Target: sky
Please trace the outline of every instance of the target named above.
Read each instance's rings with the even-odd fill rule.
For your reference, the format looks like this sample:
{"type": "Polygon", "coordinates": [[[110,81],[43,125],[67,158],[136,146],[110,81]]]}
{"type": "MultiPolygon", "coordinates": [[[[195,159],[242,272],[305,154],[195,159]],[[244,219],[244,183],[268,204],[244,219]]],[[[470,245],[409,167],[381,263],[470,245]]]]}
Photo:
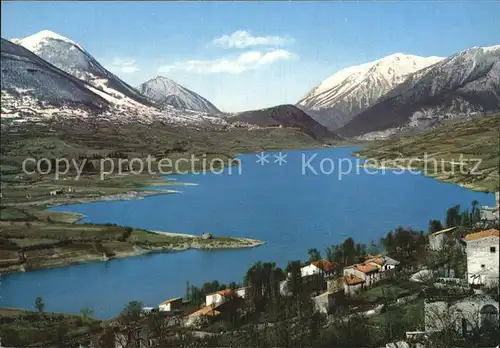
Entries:
{"type": "Polygon", "coordinates": [[[394,53],[402,53],[423,56],[448,56],[466,48],[500,44],[500,2],[483,0],[465,1],[403,1],[390,1],[254,2],[94,2],[88,1],[58,2],[1,2],[1,34],[3,38],[22,38],[43,30],[51,30],[80,44],[103,65],[132,86],[136,86],[156,76],[166,76],[206,98],[223,111],[232,112],[262,108],[285,103],[295,104],[315,86],[338,70],[378,59],[394,53]]]}

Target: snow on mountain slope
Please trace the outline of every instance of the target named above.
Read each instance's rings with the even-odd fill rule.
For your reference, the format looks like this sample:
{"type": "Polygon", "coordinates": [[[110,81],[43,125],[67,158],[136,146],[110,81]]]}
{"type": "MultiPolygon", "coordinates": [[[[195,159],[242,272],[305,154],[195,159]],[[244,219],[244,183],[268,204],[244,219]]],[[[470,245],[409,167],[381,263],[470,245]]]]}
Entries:
{"type": "Polygon", "coordinates": [[[210,102],[196,93],[180,85],[174,81],[168,78],[160,76],[147,81],[139,86],[138,89],[142,94],[161,105],[170,105],[182,109],[186,109],[203,112],[214,114],[220,113],[220,111],[210,102]]]}
{"type": "Polygon", "coordinates": [[[153,103],[135,89],[107,70],[93,57],[79,45],[73,41],[58,34],[47,30],[45,30],[22,39],[11,39],[11,41],[26,48],[58,68],[78,78],[91,84],[96,88],[105,92],[113,97],[129,104],[141,104],[153,106],[153,103]]]}
{"type": "Polygon", "coordinates": [[[25,48],[5,39],[1,39],[1,118],[3,127],[4,121],[13,124],[20,124],[28,122],[44,122],[48,118],[61,118],[102,119],[110,121],[115,124],[134,123],[140,123],[149,124],[159,122],[164,124],[211,127],[223,127],[229,123],[219,117],[215,117],[205,113],[175,109],[169,106],[162,110],[136,102],[128,98],[109,94],[102,90],[59,69],[25,48]]]}
{"type": "Polygon", "coordinates": [[[422,124],[445,119],[461,117],[470,117],[480,114],[485,114],[500,110],[500,45],[488,47],[475,47],[460,52],[408,77],[406,81],[392,90],[375,105],[363,112],[339,130],[343,135],[356,136],[372,132],[377,132],[400,127],[417,127],[422,124]]]}
{"type": "Polygon", "coordinates": [[[2,40],[2,72],[1,91],[2,121],[22,123],[28,120],[35,122],[43,122],[47,117],[64,118],[70,117],[104,119],[118,124],[127,123],[144,123],[149,124],[157,122],[175,125],[213,127],[223,127],[229,123],[222,119],[203,112],[177,109],[169,105],[161,109],[154,103],[101,66],[98,62],[79,45],[68,39],[49,31],[43,31],[23,39],[2,40]]]}
{"type": "Polygon", "coordinates": [[[319,122],[328,128],[333,130],[341,127],[353,119],[361,112],[374,104],[382,96],[404,81],[406,77],[415,72],[438,62],[444,59],[439,57],[422,57],[397,53],[378,60],[360,65],[347,68],[336,73],[321,83],[299,101],[297,105],[306,111],[319,122]]]}
{"type": "Polygon", "coordinates": [[[95,110],[105,110],[108,106],[107,100],[89,90],[87,84],[68,74],[45,61],[25,48],[1,38],[1,79],[2,101],[2,110],[8,107],[15,108],[15,103],[20,104],[23,100],[36,100],[40,103],[62,106],[66,105],[89,108],[95,110]]]}

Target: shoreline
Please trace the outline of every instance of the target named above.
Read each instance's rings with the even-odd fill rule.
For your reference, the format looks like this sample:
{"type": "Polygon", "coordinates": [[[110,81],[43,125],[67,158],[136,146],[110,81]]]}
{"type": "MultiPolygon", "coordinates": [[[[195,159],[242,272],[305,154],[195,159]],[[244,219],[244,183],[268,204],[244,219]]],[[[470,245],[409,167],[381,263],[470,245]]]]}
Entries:
{"type": "MultiPolygon", "coordinates": [[[[149,245],[145,248],[132,242],[130,250],[115,251],[113,256],[98,255],[91,253],[73,256],[75,257],[49,260],[35,267],[26,269],[25,264],[11,265],[0,268],[0,274],[22,273],[52,268],[63,267],[98,262],[106,262],[112,260],[164,252],[179,252],[191,249],[200,250],[234,249],[251,248],[266,244],[264,241],[249,238],[217,236],[211,239],[207,239],[191,234],[169,232],[137,228],[147,233],[153,233],[174,238],[181,238],[181,241],[165,241],[165,245],[155,246],[149,245]]],[[[169,189],[146,189],[149,187],[170,186],[198,186],[194,183],[176,182],[172,185],[168,183],[150,183],[145,186],[138,186],[134,189],[124,186],[124,192],[104,195],[97,197],[87,197],[68,199],[58,202],[53,200],[36,202],[30,204],[16,203],[10,203],[5,206],[19,207],[28,206],[46,213],[60,213],[69,217],[63,222],[74,225],[88,216],[72,211],[52,211],[48,208],[68,206],[74,204],[87,204],[108,201],[122,201],[137,200],[159,195],[174,194],[182,193],[182,191],[169,189]]]]}
{"type": "MultiPolygon", "coordinates": [[[[130,190],[125,192],[111,195],[105,195],[100,197],[92,198],[87,198],[77,199],[73,201],[69,202],[64,202],[46,205],[41,211],[52,211],[48,208],[62,207],[77,204],[86,204],[104,202],[108,201],[110,202],[139,200],[154,196],[172,194],[181,194],[183,191],[173,190],[130,190]]],[[[75,220],[71,223],[76,223],[81,220],[87,217],[86,215],[80,213],[69,211],[64,211],[65,214],[71,215],[75,217],[75,220]]]]}
{"type": "Polygon", "coordinates": [[[194,240],[178,246],[172,246],[152,247],[148,249],[132,244],[132,250],[128,251],[119,251],[114,255],[110,257],[91,255],[86,255],[69,260],[65,259],[59,259],[63,262],[58,262],[47,265],[43,265],[26,270],[24,265],[5,267],[5,269],[0,268],[0,276],[19,273],[24,273],[63,267],[68,267],[93,263],[104,263],[115,260],[162,253],[169,253],[180,252],[190,250],[214,250],[255,248],[267,243],[264,241],[241,237],[216,237],[207,240],[195,235],[157,231],[144,230],[147,232],[155,233],[175,237],[181,237],[194,240]],[[223,240],[220,238],[228,238],[223,240]]]}
{"type": "MultiPolygon", "coordinates": [[[[443,173],[434,173],[432,174],[427,172],[423,169],[418,167],[405,168],[393,166],[384,166],[383,163],[386,162],[390,164],[391,160],[381,160],[380,165],[370,164],[362,164],[358,167],[365,168],[372,168],[377,170],[406,171],[404,172],[418,171],[420,175],[430,178],[440,182],[451,184],[474,191],[479,192],[492,194],[496,192],[483,186],[473,183],[469,184],[465,183],[461,183],[454,180],[454,178],[448,177],[443,173]]],[[[356,152],[353,156],[364,159],[371,158],[356,152]]],[[[397,160],[408,161],[412,159],[402,157],[397,160]]]]}

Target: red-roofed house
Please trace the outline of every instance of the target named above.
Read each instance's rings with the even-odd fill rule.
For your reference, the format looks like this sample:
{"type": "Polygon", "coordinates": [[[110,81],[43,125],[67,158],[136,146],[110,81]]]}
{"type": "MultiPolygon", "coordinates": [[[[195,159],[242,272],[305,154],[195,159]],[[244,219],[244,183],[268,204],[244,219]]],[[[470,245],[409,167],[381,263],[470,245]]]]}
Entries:
{"type": "Polygon", "coordinates": [[[344,293],[346,296],[350,296],[354,295],[358,293],[362,290],[365,283],[365,280],[352,274],[348,274],[350,275],[343,276],[342,279],[344,286],[344,293]]]}
{"type": "Polygon", "coordinates": [[[322,274],[326,276],[331,276],[335,274],[335,270],[336,264],[328,261],[326,260],[317,260],[319,261],[314,261],[310,263],[310,264],[306,266],[301,268],[301,273],[302,277],[309,276],[317,274],[322,274]]]}
{"type": "Polygon", "coordinates": [[[363,280],[365,287],[370,287],[381,279],[381,275],[379,272],[379,266],[375,264],[370,263],[357,264],[344,268],[343,272],[344,276],[348,276],[352,275],[357,277],[363,280]]]}

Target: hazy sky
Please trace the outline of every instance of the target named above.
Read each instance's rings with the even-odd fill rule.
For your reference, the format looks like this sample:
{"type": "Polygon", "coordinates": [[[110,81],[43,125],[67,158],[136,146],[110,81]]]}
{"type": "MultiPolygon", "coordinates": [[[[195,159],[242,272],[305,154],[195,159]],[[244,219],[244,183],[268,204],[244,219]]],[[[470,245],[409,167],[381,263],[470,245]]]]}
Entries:
{"type": "Polygon", "coordinates": [[[135,86],[158,75],[166,76],[207,98],[223,111],[239,111],[287,103],[295,103],[318,83],[342,68],[374,60],[396,52],[426,56],[447,56],[468,47],[500,44],[500,2],[475,0],[466,2],[450,1],[322,2],[91,2],[2,2],[1,26],[3,38],[21,38],[48,29],[76,41],[105,66],[127,82],[135,86]]]}

